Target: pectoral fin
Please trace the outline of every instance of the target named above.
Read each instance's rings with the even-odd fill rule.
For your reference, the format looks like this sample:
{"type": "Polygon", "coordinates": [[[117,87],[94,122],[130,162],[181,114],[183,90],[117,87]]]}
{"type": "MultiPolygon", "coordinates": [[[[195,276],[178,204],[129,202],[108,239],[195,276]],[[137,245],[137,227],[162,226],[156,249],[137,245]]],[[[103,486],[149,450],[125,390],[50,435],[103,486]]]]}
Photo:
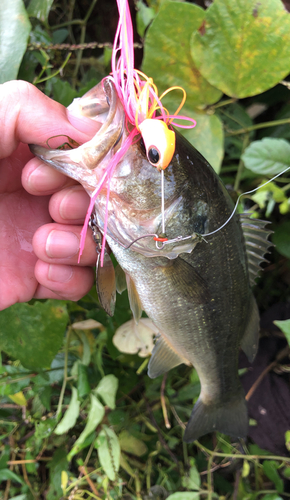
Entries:
{"type": "Polygon", "coordinates": [[[101,305],[106,312],[111,316],[113,316],[115,308],[116,296],[116,286],[114,266],[108,253],[105,250],[104,258],[103,267],[101,267],[100,262],[100,254],[98,257],[96,267],[96,286],[99,299],[101,305]]]}
{"type": "Polygon", "coordinates": [[[115,269],[116,283],[116,288],[119,294],[120,294],[127,288],[126,275],[125,273],[119,264],[118,264],[115,269]]]}
{"type": "Polygon", "coordinates": [[[126,277],[127,285],[129,301],[131,310],[136,323],[138,323],[139,319],[141,318],[142,312],[142,307],[140,299],[134,283],[128,274],[126,277]]]}
{"type": "Polygon", "coordinates": [[[259,336],[259,313],[257,305],[253,296],[252,299],[249,312],[248,313],[248,321],[247,326],[242,339],[241,347],[250,362],[254,360],[258,348],[259,336]]]}
{"type": "Polygon", "coordinates": [[[165,373],[171,369],[183,363],[188,364],[190,363],[184,358],[180,356],[163,336],[160,336],[158,339],[152,352],[148,367],[148,374],[150,378],[155,378],[165,373]]]}

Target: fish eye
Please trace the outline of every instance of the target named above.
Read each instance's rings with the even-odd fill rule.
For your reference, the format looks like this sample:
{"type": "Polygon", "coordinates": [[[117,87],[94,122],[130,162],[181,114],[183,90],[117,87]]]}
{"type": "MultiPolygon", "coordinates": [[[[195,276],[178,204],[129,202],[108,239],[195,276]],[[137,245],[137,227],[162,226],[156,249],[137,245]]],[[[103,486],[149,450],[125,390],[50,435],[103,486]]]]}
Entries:
{"type": "Polygon", "coordinates": [[[160,155],[159,151],[155,148],[154,147],[150,147],[148,151],[148,158],[151,164],[156,164],[158,163],[160,159],[160,155]]]}

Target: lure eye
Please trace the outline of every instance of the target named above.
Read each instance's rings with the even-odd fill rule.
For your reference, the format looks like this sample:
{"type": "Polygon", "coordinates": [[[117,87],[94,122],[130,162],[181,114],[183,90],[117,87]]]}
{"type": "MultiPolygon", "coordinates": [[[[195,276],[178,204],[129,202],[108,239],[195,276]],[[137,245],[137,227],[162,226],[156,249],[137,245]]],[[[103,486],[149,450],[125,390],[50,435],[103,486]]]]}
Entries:
{"type": "Polygon", "coordinates": [[[175,132],[169,129],[167,125],[164,121],[157,119],[145,119],[139,126],[142,137],[145,147],[148,160],[151,164],[159,169],[165,169],[169,164],[175,151],[175,132]]]}
{"type": "Polygon", "coordinates": [[[150,162],[151,163],[155,165],[156,163],[157,165],[160,159],[160,154],[158,150],[156,148],[152,147],[148,149],[148,158],[150,162]]]}

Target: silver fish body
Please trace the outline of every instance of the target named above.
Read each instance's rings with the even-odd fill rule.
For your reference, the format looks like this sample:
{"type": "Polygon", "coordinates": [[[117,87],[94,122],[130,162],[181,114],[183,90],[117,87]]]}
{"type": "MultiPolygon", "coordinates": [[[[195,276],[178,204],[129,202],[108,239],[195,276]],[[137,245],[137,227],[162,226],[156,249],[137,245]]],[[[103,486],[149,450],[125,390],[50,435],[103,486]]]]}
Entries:
{"type": "MultiPolygon", "coordinates": [[[[221,230],[210,236],[201,237],[221,227],[232,213],[233,203],[223,184],[206,160],[177,132],[175,155],[164,173],[165,213],[166,237],[175,241],[158,249],[153,238],[145,235],[161,233],[161,173],[148,162],[145,151],[140,141],[133,144],[116,167],[110,182],[107,241],[126,277],[131,307],[137,321],[143,309],[159,329],[160,333],[149,363],[148,375],[153,378],[182,363],[192,364],[197,370],[201,383],[201,392],[186,429],[184,439],[190,442],[209,432],[216,430],[235,437],[246,437],[248,424],[247,410],[242,388],[238,376],[238,353],[241,346],[251,361],[257,350],[259,327],[259,316],[249,277],[249,264],[246,249],[246,239],[256,253],[250,265],[253,274],[267,248],[266,237],[268,233],[260,226],[246,222],[249,236],[245,239],[239,215],[235,215],[221,230]],[[176,241],[176,236],[193,235],[191,240],[176,241]]],[[[127,136],[123,111],[112,84],[108,79],[104,89],[97,92],[107,94],[110,106],[111,123],[104,131],[100,130],[91,141],[72,151],[50,151],[38,146],[32,146],[32,151],[44,161],[65,174],[78,180],[91,195],[112,157],[127,136]],[[116,141],[120,128],[122,127],[122,138],[116,141]]],[[[102,232],[104,226],[107,186],[103,187],[96,201],[94,219],[102,232]]]]}

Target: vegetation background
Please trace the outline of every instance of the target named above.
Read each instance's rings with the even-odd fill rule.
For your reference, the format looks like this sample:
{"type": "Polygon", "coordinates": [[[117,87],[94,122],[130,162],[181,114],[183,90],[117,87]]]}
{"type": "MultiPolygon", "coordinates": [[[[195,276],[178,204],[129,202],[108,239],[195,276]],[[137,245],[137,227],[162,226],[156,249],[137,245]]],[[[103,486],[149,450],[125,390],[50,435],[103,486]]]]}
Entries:
{"type": "MultiPolygon", "coordinates": [[[[290,176],[286,173],[240,201],[239,211],[251,210],[255,215],[272,221],[274,247],[254,290],[262,316],[262,336],[260,350],[252,370],[241,360],[241,378],[248,395],[250,415],[250,439],[246,442],[234,442],[222,434],[209,435],[190,445],[182,442],[183,429],[201,387],[194,368],[182,365],[165,376],[150,381],[145,371],[148,358],[129,323],[131,352],[126,345],[115,346],[112,339],[119,327],[132,318],[126,293],[118,296],[115,315],[111,319],[100,309],[95,289],[77,303],[52,301],[32,301],[28,304],[17,304],[0,313],[0,346],[2,353],[0,372],[0,498],[4,500],[61,499],[142,499],[195,500],[200,498],[277,500],[290,497],[290,403],[289,370],[290,313],[289,299],[290,267],[290,176]]],[[[184,133],[221,176],[235,201],[241,192],[253,189],[290,166],[290,85],[287,76],[290,72],[290,16],[287,3],[280,0],[224,0],[187,2],[154,0],[130,2],[136,40],[136,66],[152,77],[161,92],[172,85],[181,85],[188,92],[184,113],[197,119],[197,128],[184,133]]],[[[118,19],[115,0],[11,0],[0,3],[0,83],[17,78],[31,82],[48,95],[66,106],[76,97],[82,95],[110,72],[111,47],[118,19]]],[[[174,112],[176,98],[170,96],[166,104],[174,112]]]]}

